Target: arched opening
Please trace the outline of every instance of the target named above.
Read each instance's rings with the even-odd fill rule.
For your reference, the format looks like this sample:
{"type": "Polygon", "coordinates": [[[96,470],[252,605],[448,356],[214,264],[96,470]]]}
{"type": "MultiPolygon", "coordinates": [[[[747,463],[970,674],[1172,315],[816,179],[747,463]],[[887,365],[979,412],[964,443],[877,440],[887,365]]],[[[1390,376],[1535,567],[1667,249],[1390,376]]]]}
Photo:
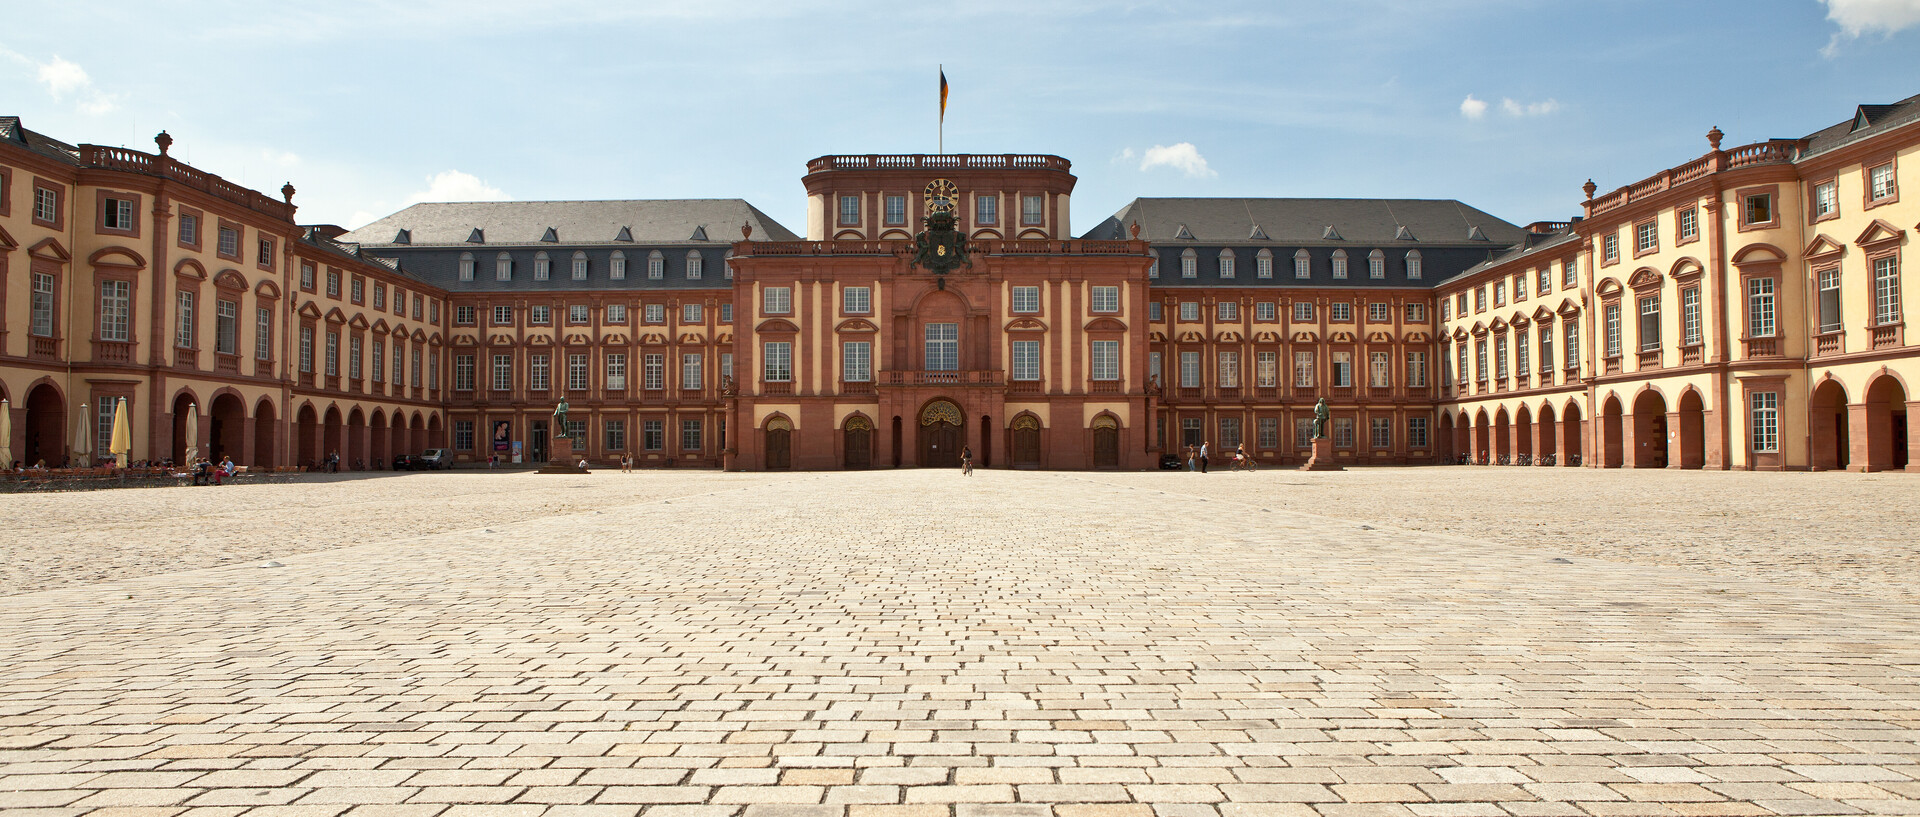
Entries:
{"type": "Polygon", "coordinates": [[[1457,446],[1453,437],[1454,426],[1451,413],[1442,410],[1438,419],[1438,448],[1444,461],[1450,462],[1457,459],[1457,446]]]}
{"type": "Polygon", "coordinates": [[[873,427],[871,422],[865,416],[856,414],[848,417],[843,426],[843,467],[850,469],[865,469],[871,467],[873,427]]]}
{"type": "Polygon", "coordinates": [[[1491,431],[1491,421],[1483,408],[1476,414],[1473,439],[1473,447],[1472,451],[1476,462],[1485,464],[1492,461],[1492,451],[1490,435],[1491,431]]]}
{"type": "Polygon", "coordinates": [[[387,467],[391,466],[393,458],[402,454],[419,453],[412,446],[406,426],[406,418],[402,412],[396,411],[390,419],[390,426],[385,432],[389,439],[389,448],[385,463],[387,467]]]}
{"type": "Polygon", "coordinates": [[[1532,416],[1529,409],[1525,404],[1516,408],[1513,431],[1514,450],[1517,457],[1527,458],[1530,462],[1534,449],[1532,416]]]}
{"type": "Polygon", "coordinates": [[[432,414],[427,421],[428,447],[445,448],[446,444],[441,418],[438,414],[432,414]]]}
{"type": "Polygon", "coordinates": [[[274,407],[269,399],[263,398],[257,403],[254,415],[254,424],[253,455],[249,467],[272,468],[279,464],[279,425],[274,407]]]}
{"type": "MultiPolygon", "coordinates": [[[[189,462],[188,439],[189,434],[188,423],[189,410],[194,404],[194,399],[190,394],[182,393],[175,398],[171,409],[172,435],[171,458],[174,463],[184,465],[189,462]]],[[[197,450],[195,453],[204,452],[206,441],[196,437],[194,443],[197,450]]]]}
{"type": "Polygon", "coordinates": [[[244,464],[245,430],[245,407],[240,398],[230,393],[216,395],[208,411],[209,429],[206,442],[208,449],[207,457],[216,464],[230,457],[237,463],[244,464]]]}
{"type": "Polygon", "coordinates": [[[1550,404],[1543,404],[1535,420],[1536,444],[1534,455],[1538,460],[1557,456],[1557,427],[1554,410],[1550,404]]]}
{"type": "Polygon", "coordinates": [[[390,434],[384,410],[376,408],[370,418],[369,458],[368,467],[375,470],[384,468],[390,457],[390,434]]]}
{"type": "Polygon", "coordinates": [[[23,447],[21,461],[28,466],[43,465],[48,468],[57,468],[66,466],[66,434],[65,401],[58,389],[49,383],[43,383],[30,390],[27,397],[23,447]]]}
{"type": "Polygon", "coordinates": [[[1817,471],[1846,469],[1850,463],[1848,404],[1845,388],[1836,380],[1826,380],[1815,388],[1810,399],[1810,409],[1811,469],[1817,471]]]}
{"type": "Polygon", "coordinates": [[[1565,408],[1561,413],[1560,424],[1561,431],[1560,436],[1564,448],[1560,461],[1563,466],[1572,467],[1580,465],[1584,453],[1585,431],[1582,411],[1577,401],[1570,400],[1565,408]]]}
{"type": "Polygon", "coordinates": [[[1495,412],[1491,435],[1491,448],[1495,463],[1504,464],[1510,463],[1511,449],[1510,422],[1506,410],[1503,406],[1495,412]]]}
{"type": "Polygon", "coordinates": [[[337,458],[340,463],[351,463],[347,452],[344,448],[345,428],[340,410],[337,406],[330,406],[325,415],[322,450],[321,454],[322,460],[337,458]]]}
{"type": "Polygon", "coordinates": [[[986,468],[991,466],[992,434],[994,427],[990,416],[983,415],[980,419],[979,428],[979,443],[974,453],[975,467],[986,468]]]}
{"type": "Polygon", "coordinates": [[[305,404],[298,410],[295,428],[297,444],[297,465],[302,465],[311,469],[319,466],[322,453],[322,443],[318,415],[312,404],[305,404]]]}
{"type": "Polygon", "coordinates": [[[1600,443],[1603,456],[1601,465],[1605,468],[1620,468],[1624,465],[1623,446],[1623,412],[1620,402],[1616,396],[1609,396],[1602,408],[1601,437],[1600,443]]]}
{"type": "Polygon", "coordinates": [[[1094,419],[1092,426],[1093,464],[1097,468],[1117,468],[1119,464],[1119,443],[1120,431],[1117,419],[1109,414],[1102,414],[1094,419]]]}
{"type": "Polygon", "coordinates": [[[417,410],[412,415],[409,421],[408,437],[409,441],[408,453],[422,453],[428,448],[433,447],[428,440],[426,420],[417,410]]]}
{"type": "Polygon", "coordinates": [[[342,454],[351,469],[360,470],[367,467],[368,452],[367,448],[368,440],[367,428],[365,416],[360,408],[354,407],[348,414],[345,430],[345,443],[348,449],[342,454]]]}
{"type": "Polygon", "coordinates": [[[934,400],[926,405],[921,411],[918,424],[919,434],[920,464],[925,467],[944,468],[958,468],[960,451],[964,444],[964,416],[956,404],[946,400],[934,400]]]}
{"type": "Polygon", "coordinates": [[[1669,464],[1669,430],[1666,401],[1658,392],[1648,389],[1635,398],[1633,406],[1633,427],[1634,431],[1633,468],[1666,468],[1669,464]]]}
{"type": "Polygon", "coordinates": [[[764,428],[764,445],[765,469],[770,470],[785,470],[791,468],[791,422],[784,417],[775,416],[767,421],[764,428]]]}
{"type": "Polygon", "coordinates": [[[1011,462],[1014,468],[1040,468],[1040,443],[1041,425],[1037,417],[1031,414],[1023,414],[1015,418],[1010,428],[1010,438],[1011,462]]]}
{"type": "Polygon", "coordinates": [[[903,422],[901,417],[896,415],[892,420],[891,434],[890,438],[892,457],[891,455],[892,467],[897,468],[901,467],[903,462],[903,422]]]}
{"type": "Polygon", "coordinates": [[[1866,393],[1864,411],[1865,415],[1866,471],[1874,471],[1906,468],[1909,462],[1906,394],[1903,386],[1893,376],[1883,375],[1870,382],[1866,393]]]}
{"type": "Polygon", "coordinates": [[[1697,391],[1688,388],[1680,397],[1677,406],[1678,422],[1677,435],[1679,446],[1679,467],[1686,469],[1701,469],[1705,465],[1705,424],[1703,400],[1697,391]]]}
{"type": "Polygon", "coordinates": [[[1472,438],[1472,425],[1470,417],[1463,411],[1455,428],[1455,436],[1453,442],[1456,460],[1464,456],[1468,462],[1473,461],[1475,451],[1472,438]]]}

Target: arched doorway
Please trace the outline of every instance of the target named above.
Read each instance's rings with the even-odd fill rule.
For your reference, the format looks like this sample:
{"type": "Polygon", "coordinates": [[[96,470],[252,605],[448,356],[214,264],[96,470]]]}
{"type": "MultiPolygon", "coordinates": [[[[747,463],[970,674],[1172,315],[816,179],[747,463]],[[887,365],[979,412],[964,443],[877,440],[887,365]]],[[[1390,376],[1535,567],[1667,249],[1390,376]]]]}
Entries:
{"type": "Polygon", "coordinates": [[[1119,464],[1119,447],[1120,429],[1116,418],[1109,414],[1102,414],[1094,419],[1092,426],[1093,466],[1097,468],[1117,468],[1119,464]]]}
{"type": "Polygon", "coordinates": [[[1634,442],[1633,467],[1639,469],[1664,468],[1669,465],[1669,459],[1667,407],[1663,395],[1648,388],[1635,398],[1633,406],[1634,442]]]}
{"type": "Polygon", "coordinates": [[[1456,461],[1459,461],[1459,457],[1464,455],[1469,463],[1473,461],[1474,451],[1472,436],[1472,423],[1470,418],[1463,409],[1455,429],[1455,436],[1453,442],[1456,461]]]}
{"type": "Polygon", "coordinates": [[[244,464],[245,428],[245,408],[240,398],[230,393],[216,395],[208,411],[209,418],[208,447],[208,459],[216,463],[230,457],[238,464],[244,464]]]}
{"type": "Polygon", "coordinates": [[[1556,424],[1554,410],[1550,404],[1543,404],[1535,421],[1537,443],[1534,454],[1537,460],[1557,456],[1556,424]]]}
{"type": "Polygon", "coordinates": [[[1703,401],[1698,392],[1690,388],[1679,397],[1677,409],[1678,419],[1679,467],[1686,469],[1702,469],[1705,462],[1705,422],[1703,401]]]}
{"type": "Polygon", "coordinates": [[[1534,450],[1532,417],[1529,408],[1523,404],[1516,408],[1513,433],[1515,455],[1531,459],[1534,450]]]}
{"type": "Polygon", "coordinates": [[[408,425],[408,453],[421,453],[432,446],[428,443],[425,421],[424,417],[417,411],[411,415],[408,425]]]}
{"type": "Polygon", "coordinates": [[[1623,412],[1620,402],[1616,396],[1609,396],[1602,408],[1601,437],[1600,444],[1602,452],[1602,468],[1620,468],[1624,465],[1623,446],[1623,412]]]}
{"type": "Polygon", "coordinates": [[[396,410],[390,420],[390,425],[386,432],[389,439],[389,449],[386,463],[390,468],[393,458],[402,454],[419,453],[412,446],[406,425],[406,417],[402,411],[396,410]]]}
{"type": "Polygon", "coordinates": [[[253,461],[248,465],[263,468],[272,468],[278,464],[279,442],[279,426],[274,408],[270,400],[263,397],[256,406],[254,420],[253,461]]]}
{"type": "Polygon", "coordinates": [[[1560,459],[1561,464],[1568,467],[1580,466],[1584,451],[1584,437],[1583,414],[1576,399],[1568,402],[1560,417],[1561,438],[1564,442],[1564,450],[1560,459]]]}
{"type": "MultiPolygon", "coordinates": [[[[194,406],[194,398],[189,393],[183,393],[175,397],[171,410],[172,432],[171,459],[174,463],[184,465],[188,462],[189,454],[187,448],[188,428],[187,424],[189,409],[194,406]]],[[[205,453],[207,441],[196,437],[195,444],[198,453],[205,453]]]]}
{"type": "Polygon", "coordinates": [[[331,457],[338,456],[343,467],[351,462],[344,445],[345,428],[340,410],[337,406],[331,406],[326,410],[321,453],[320,458],[323,462],[331,457]]]}
{"type": "Polygon", "coordinates": [[[1865,436],[1867,460],[1865,470],[1874,471],[1905,468],[1909,464],[1907,398],[1904,387],[1893,376],[1881,375],[1868,384],[1865,399],[1865,436]]]}
{"type": "Polygon", "coordinates": [[[1476,463],[1490,463],[1493,455],[1490,442],[1491,422],[1485,410],[1481,409],[1476,415],[1473,438],[1473,447],[1472,452],[1476,463]]]}
{"type": "Polygon", "coordinates": [[[919,418],[919,436],[920,464],[925,467],[944,468],[957,468],[959,464],[959,455],[964,442],[964,416],[956,404],[946,400],[934,400],[924,407],[919,418]]]}
{"type": "Polygon", "coordinates": [[[978,448],[974,452],[974,459],[977,468],[991,468],[992,436],[994,426],[990,416],[983,415],[980,419],[978,448]]]}
{"type": "Polygon", "coordinates": [[[26,404],[23,451],[20,460],[27,466],[42,464],[49,468],[57,468],[66,466],[66,433],[65,402],[57,388],[49,383],[42,383],[29,391],[26,404]]]}
{"type": "Polygon", "coordinates": [[[1033,414],[1022,414],[1013,421],[1010,431],[1011,464],[1016,468],[1038,468],[1041,462],[1040,451],[1041,424],[1033,414]]]}
{"type": "Polygon", "coordinates": [[[1491,434],[1491,444],[1493,462],[1500,464],[1509,464],[1511,453],[1510,423],[1506,410],[1503,406],[1496,411],[1491,434]]]}
{"type": "Polygon", "coordinates": [[[1454,424],[1450,412],[1442,411],[1438,419],[1438,445],[1443,461],[1451,462],[1457,459],[1457,447],[1453,435],[1454,424]]]}
{"type": "Polygon", "coordinates": [[[901,468],[903,461],[903,422],[901,417],[896,415],[892,419],[890,439],[892,467],[901,468]]]}
{"type": "Polygon", "coordinates": [[[1811,469],[1817,471],[1846,469],[1850,463],[1848,404],[1845,388],[1836,379],[1823,382],[1814,389],[1810,399],[1811,469]]]}
{"type": "Polygon", "coordinates": [[[443,435],[443,428],[439,414],[432,414],[427,421],[427,431],[429,447],[440,448],[446,447],[446,442],[443,435]]]}
{"type": "Polygon", "coordinates": [[[377,470],[385,467],[391,455],[390,434],[386,416],[383,409],[375,409],[370,420],[370,446],[368,467],[377,470]]]}
{"type": "Polygon", "coordinates": [[[368,466],[368,437],[366,416],[359,407],[355,407],[349,412],[346,423],[346,441],[347,451],[342,455],[353,470],[362,470],[368,466]]]}
{"type": "Polygon", "coordinates": [[[764,446],[765,466],[766,470],[785,470],[791,468],[791,423],[787,418],[776,416],[766,421],[764,433],[764,446]]]}
{"type": "Polygon", "coordinates": [[[848,417],[843,426],[843,467],[850,469],[865,469],[871,467],[873,428],[871,421],[862,415],[856,414],[848,417]]]}

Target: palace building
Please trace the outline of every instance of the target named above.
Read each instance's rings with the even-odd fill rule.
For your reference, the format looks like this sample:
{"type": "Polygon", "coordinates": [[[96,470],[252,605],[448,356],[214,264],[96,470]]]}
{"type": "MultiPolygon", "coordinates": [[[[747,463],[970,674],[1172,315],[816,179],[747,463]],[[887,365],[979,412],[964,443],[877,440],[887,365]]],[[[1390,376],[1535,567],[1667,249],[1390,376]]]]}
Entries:
{"type": "Polygon", "coordinates": [[[348,467],[378,467],[400,453],[447,446],[461,459],[542,461],[561,432],[592,461],[757,470],[951,466],[967,448],[982,468],[1146,469],[1187,444],[1245,448],[1270,465],[1305,461],[1314,402],[1328,401],[1336,458],[1349,465],[1461,462],[1640,468],[1910,469],[1920,445],[1906,430],[1920,354],[1904,337],[1903,266],[1920,207],[1899,190],[1920,162],[1920,99],[1858,107],[1851,119],[1800,138],[1724,148],[1717,128],[1703,156],[1602,195],[1590,181],[1579,219],[1517,226],[1457,201],[1378,199],[1137,199],[1076,235],[1069,215],[1075,178],[1063,157],[1019,154],[823,156],[806,164],[804,237],[739,199],[418,204],[353,231],[297,224],[291,184],[275,199],[173,160],[165,133],[155,153],[59,142],[0,116],[0,392],[9,404],[11,456],[28,463],[105,450],[116,400],[132,408],[135,458],[181,457],[189,436],[245,465],[315,464],[336,451],[348,467]],[[570,402],[569,429],[548,427],[559,399],[570,402]]]}

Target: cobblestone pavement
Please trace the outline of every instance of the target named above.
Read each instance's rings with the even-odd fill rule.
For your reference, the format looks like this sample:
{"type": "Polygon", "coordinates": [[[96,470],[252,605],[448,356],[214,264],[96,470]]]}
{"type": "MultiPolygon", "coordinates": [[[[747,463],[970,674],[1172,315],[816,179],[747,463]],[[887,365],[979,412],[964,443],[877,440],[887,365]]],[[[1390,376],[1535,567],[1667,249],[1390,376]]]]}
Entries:
{"type": "MultiPolygon", "coordinates": [[[[1527,548],[1362,521],[1394,517],[1396,502],[1361,498],[1344,520],[1282,508],[1275,497],[1335,496],[1365,474],[1154,475],[918,472],[785,475],[599,475],[574,479],[572,492],[626,497],[542,512],[522,504],[558,501],[534,479],[483,500],[503,521],[279,557],[284,567],[239,564],[0,597],[0,810],[15,815],[521,817],[1262,817],[1269,815],[1920,814],[1920,607],[1900,600],[1844,596],[1792,583],[1585,557],[1553,543],[1527,548]]],[[[398,487],[425,504],[456,504],[480,482],[422,479],[353,482],[332,504],[398,487]]],[[[1444,496],[1466,475],[1432,468],[1407,483],[1444,496]]],[[[202,491],[213,514],[237,492],[202,491]]],[[[1665,502],[1699,502],[1700,493],[1671,491],[1665,502]]]]}

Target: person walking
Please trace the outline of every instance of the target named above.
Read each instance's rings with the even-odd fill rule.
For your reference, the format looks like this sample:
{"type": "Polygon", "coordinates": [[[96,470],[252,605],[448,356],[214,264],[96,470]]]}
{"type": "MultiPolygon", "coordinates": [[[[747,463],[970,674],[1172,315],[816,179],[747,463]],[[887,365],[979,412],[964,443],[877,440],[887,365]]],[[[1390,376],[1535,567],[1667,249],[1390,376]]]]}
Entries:
{"type": "Polygon", "coordinates": [[[1199,472],[1203,474],[1207,473],[1209,458],[1209,444],[1204,440],[1200,446],[1198,455],[1199,467],[1199,472]]]}
{"type": "Polygon", "coordinates": [[[1197,472],[1198,468],[1197,455],[1195,446],[1188,444],[1185,451],[1185,457],[1188,472],[1197,472]]]}
{"type": "Polygon", "coordinates": [[[971,476],[973,471],[972,458],[971,450],[970,446],[963,446],[960,456],[962,473],[966,476],[971,476]]]}
{"type": "Polygon", "coordinates": [[[621,462],[622,473],[632,473],[632,456],[629,452],[628,454],[623,454],[621,462]]]}

